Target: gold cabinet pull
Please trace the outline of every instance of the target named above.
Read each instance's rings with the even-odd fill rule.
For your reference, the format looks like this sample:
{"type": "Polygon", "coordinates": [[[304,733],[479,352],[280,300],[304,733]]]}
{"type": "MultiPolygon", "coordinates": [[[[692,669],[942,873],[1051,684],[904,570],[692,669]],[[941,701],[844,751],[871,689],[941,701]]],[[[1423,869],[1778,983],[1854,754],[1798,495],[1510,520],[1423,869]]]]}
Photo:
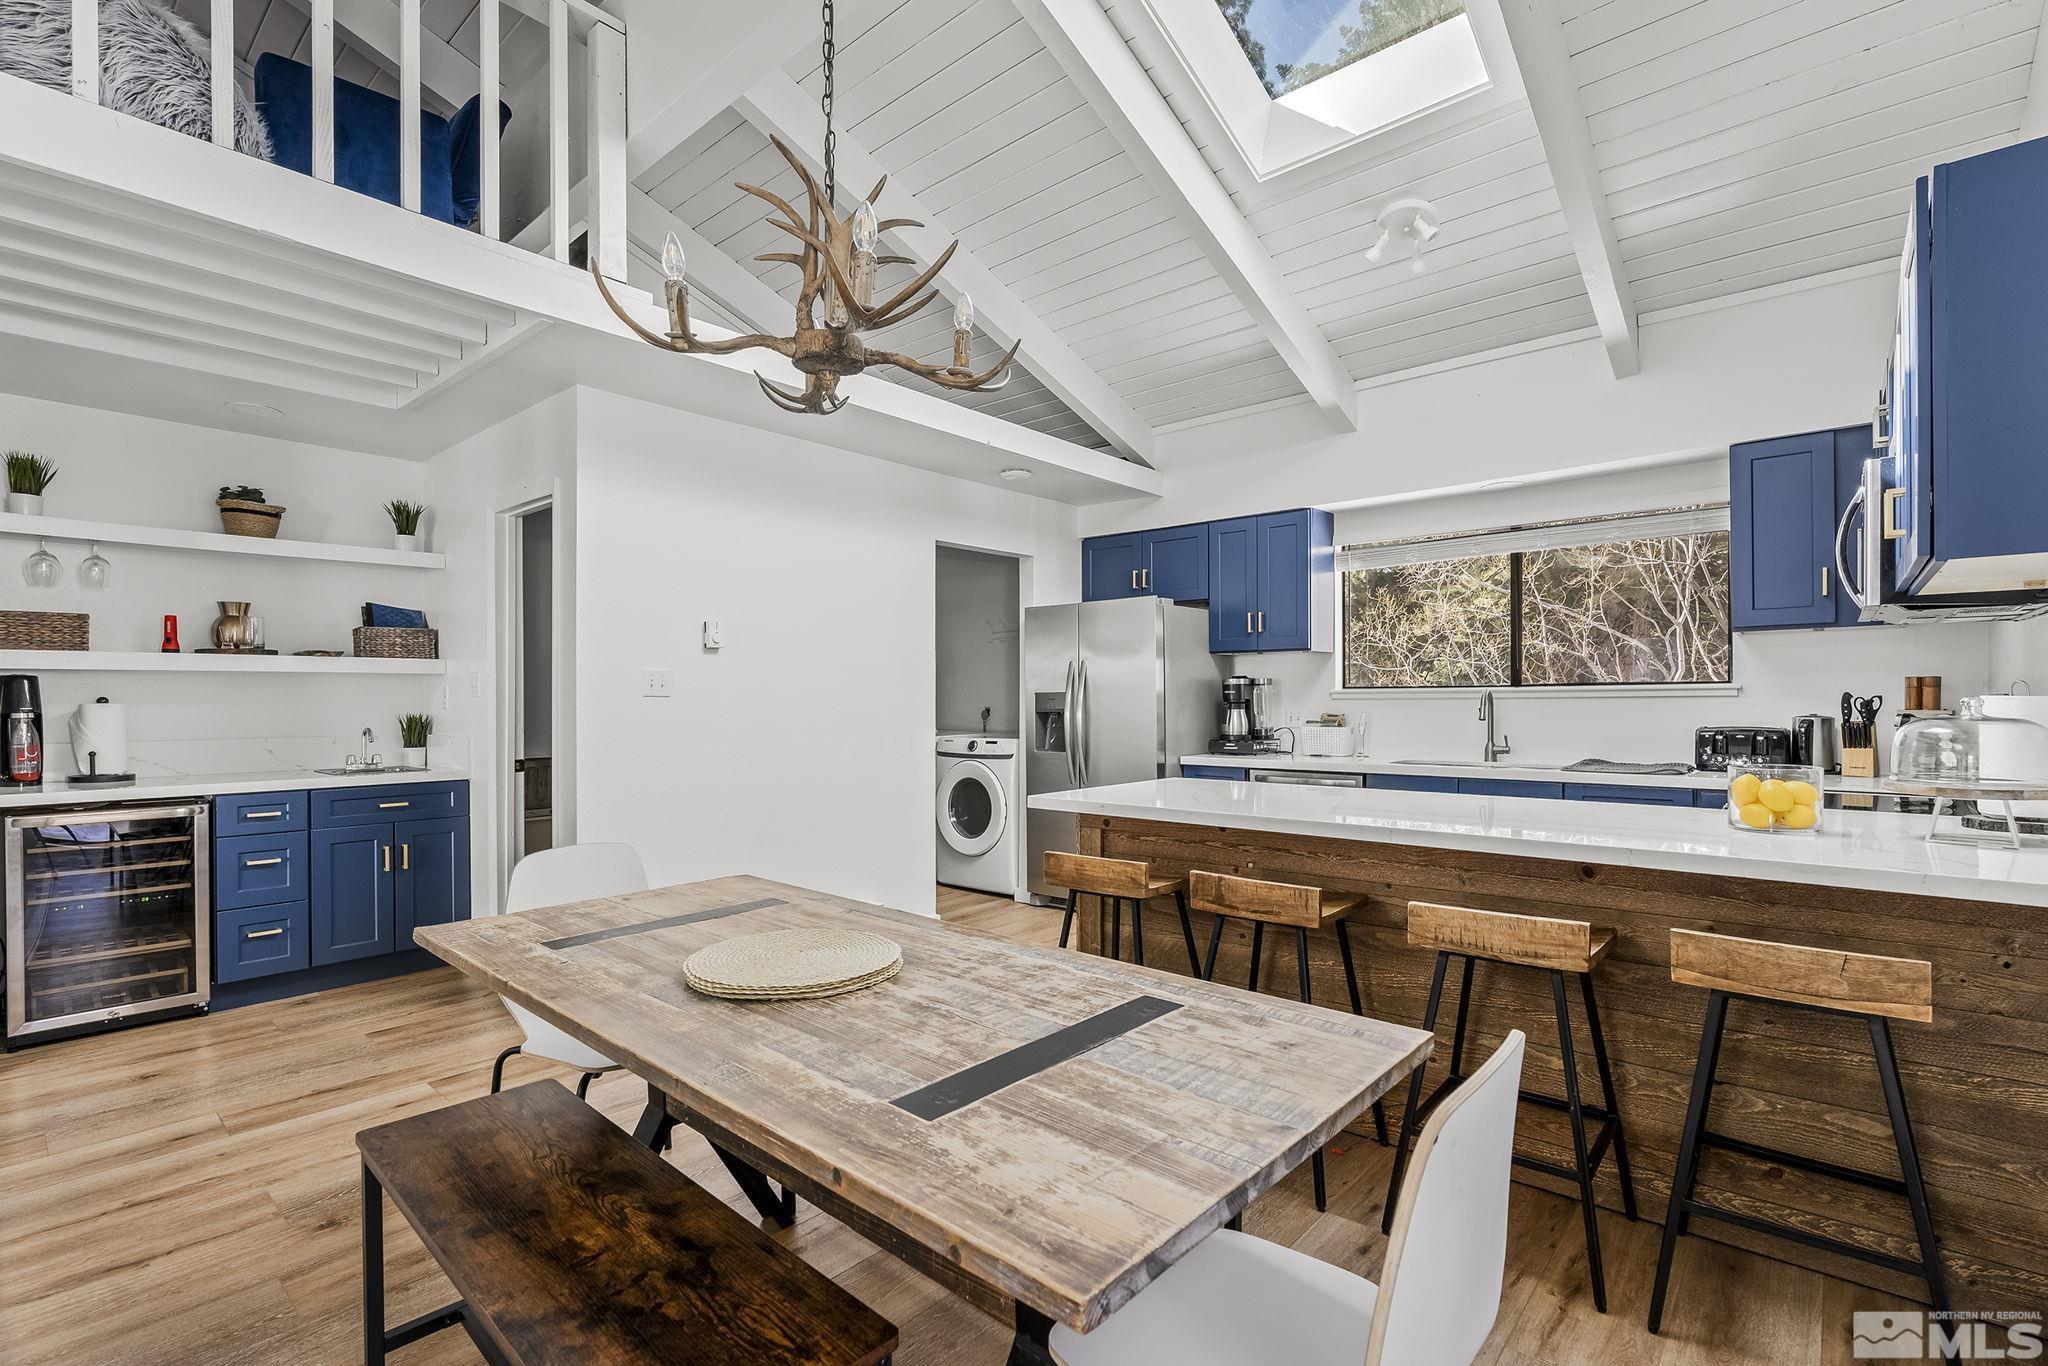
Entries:
{"type": "Polygon", "coordinates": [[[245,939],[250,940],[281,936],[285,933],[284,928],[270,928],[262,930],[245,932],[245,939]]]}
{"type": "Polygon", "coordinates": [[[285,818],[286,812],[279,810],[272,811],[257,811],[243,812],[242,820],[268,820],[285,818]]]}
{"type": "Polygon", "coordinates": [[[274,866],[282,864],[285,860],[281,857],[267,857],[269,858],[245,860],[242,866],[246,868],[254,868],[274,866]]]}
{"type": "Polygon", "coordinates": [[[1264,629],[1263,621],[1264,617],[1263,611],[1258,611],[1256,614],[1257,621],[1256,632],[1262,634],[1264,629]]]}
{"type": "Polygon", "coordinates": [[[1898,523],[1898,505],[1907,495],[1907,490],[1903,488],[1892,488],[1884,490],[1882,518],[1882,539],[1890,540],[1903,539],[1907,533],[1898,523]]]}
{"type": "Polygon", "coordinates": [[[1149,577],[1149,568],[1141,570],[1140,579],[1140,587],[1148,590],[1150,586],[1149,577]]]}
{"type": "Polygon", "coordinates": [[[398,809],[408,808],[410,804],[409,800],[405,801],[379,802],[377,809],[381,810],[398,809]]]}
{"type": "Polygon", "coordinates": [[[401,846],[401,871],[409,871],[410,867],[410,846],[409,841],[401,846]]]}
{"type": "Polygon", "coordinates": [[[1131,582],[1130,586],[1135,591],[1139,586],[1139,570],[1133,569],[1130,576],[1131,582]]]}
{"type": "Polygon", "coordinates": [[[1246,634],[1250,635],[1255,633],[1253,623],[1254,613],[1249,610],[1246,614],[1246,634]]]}
{"type": "Polygon", "coordinates": [[[1823,598],[1830,595],[1830,568],[1824,565],[1820,569],[1820,593],[1823,598]]]}
{"type": "Polygon", "coordinates": [[[391,849],[390,844],[382,844],[382,870],[387,873],[392,872],[391,849]]]}

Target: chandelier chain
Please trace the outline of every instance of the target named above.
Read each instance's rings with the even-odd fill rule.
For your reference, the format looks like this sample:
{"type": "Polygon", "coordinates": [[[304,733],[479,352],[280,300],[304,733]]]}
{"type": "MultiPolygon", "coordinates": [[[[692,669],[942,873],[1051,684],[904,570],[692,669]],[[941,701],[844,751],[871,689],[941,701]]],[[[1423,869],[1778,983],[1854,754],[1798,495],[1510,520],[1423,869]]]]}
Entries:
{"type": "Polygon", "coordinates": [[[836,132],[833,125],[835,93],[835,61],[834,0],[822,0],[823,24],[822,57],[823,86],[820,104],[825,124],[823,150],[824,188],[828,206],[836,205],[836,132]]]}

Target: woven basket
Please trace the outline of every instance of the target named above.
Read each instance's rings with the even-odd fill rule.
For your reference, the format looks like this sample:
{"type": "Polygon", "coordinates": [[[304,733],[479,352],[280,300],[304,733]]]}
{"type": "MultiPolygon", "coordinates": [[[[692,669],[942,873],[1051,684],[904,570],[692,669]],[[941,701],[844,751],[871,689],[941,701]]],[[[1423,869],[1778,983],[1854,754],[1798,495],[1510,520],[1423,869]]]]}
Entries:
{"type": "Polygon", "coordinates": [[[217,500],[224,532],[234,535],[270,539],[277,536],[281,518],[286,509],[282,506],[232,499],[217,500]]]}
{"type": "Polygon", "coordinates": [[[881,936],[858,930],[799,928],[729,938],[692,954],[682,966],[685,983],[702,994],[737,1000],[788,1001],[829,997],[864,989],[895,977],[902,967],[901,946],[881,936]]]}
{"type": "Polygon", "coordinates": [[[0,612],[0,650],[85,651],[89,649],[89,615],[82,614],[16,610],[0,612]]]}
{"type": "Polygon", "coordinates": [[[353,652],[356,657],[431,660],[438,658],[438,630],[426,628],[356,627],[353,633],[353,652]]]}

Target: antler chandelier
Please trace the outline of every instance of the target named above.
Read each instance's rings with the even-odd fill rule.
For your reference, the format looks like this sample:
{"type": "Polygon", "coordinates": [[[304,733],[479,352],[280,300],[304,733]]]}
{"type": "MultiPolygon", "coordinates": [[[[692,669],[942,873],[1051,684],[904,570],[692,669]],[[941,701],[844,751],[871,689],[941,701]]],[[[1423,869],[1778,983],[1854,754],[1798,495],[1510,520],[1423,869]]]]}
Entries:
{"type": "Polygon", "coordinates": [[[766,221],[797,239],[803,250],[762,254],[756,260],[792,264],[803,270],[793,337],[750,334],[715,342],[696,338],[690,326],[684,249],[673,232],[665,238],[662,263],[670,328],[664,337],[640,325],[618,305],[593,257],[589,267],[607,304],[635,334],[654,346],[680,353],[725,354],[758,347],[782,354],[807,378],[801,391],[755,376],[765,394],[785,411],[826,414],[837,411],[848,400],[838,392],[840,379],[883,364],[907,370],[948,389],[968,392],[1003,388],[1021,345],[1021,339],[993,366],[976,374],[970,365],[973,306],[967,294],[956,296],[952,364],[941,367],[866,345],[861,334],[914,318],[939,294],[932,284],[959,246],[957,240],[911,282],[877,305],[873,299],[874,276],[878,266],[915,263],[909,256],[876,254],[881,231],[924,225],[912,219],[877,220],[874,206],[888,181],[885,175],[849,216],[836,214],[836,135],[833,128],[835,42],[833,0],[824,0],[822,49],[824,137],[822,186],[779,136],[769,140],[804,183],[808,202],[805,215],[772,191],[742,183],[736,187],[769,203],[778,212],[766,221]],[[824,318],[821,326],[816,313],[822,295],[824,318]]]}

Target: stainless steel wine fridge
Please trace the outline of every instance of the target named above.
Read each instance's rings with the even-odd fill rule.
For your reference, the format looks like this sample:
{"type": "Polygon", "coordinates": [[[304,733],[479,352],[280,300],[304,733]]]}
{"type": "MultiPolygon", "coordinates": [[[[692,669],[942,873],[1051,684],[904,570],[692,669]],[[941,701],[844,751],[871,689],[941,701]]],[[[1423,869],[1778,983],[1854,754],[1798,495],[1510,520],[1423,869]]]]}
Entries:
{"type": "Polygon", "coordinates": [[[50,812],[12,816],[5,820],[5,1039],[6,1047],[109,1028],[165,1014],[202,1012],[210,999],[211,927],[208,808],[199,803],[50,812]]]}

